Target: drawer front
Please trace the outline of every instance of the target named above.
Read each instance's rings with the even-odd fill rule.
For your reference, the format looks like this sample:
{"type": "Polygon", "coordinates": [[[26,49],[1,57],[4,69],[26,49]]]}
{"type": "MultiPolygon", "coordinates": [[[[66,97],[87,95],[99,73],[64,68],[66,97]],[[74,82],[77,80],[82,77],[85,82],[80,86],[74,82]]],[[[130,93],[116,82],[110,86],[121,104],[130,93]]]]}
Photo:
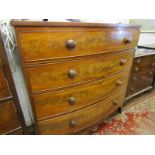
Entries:
{"type": "Polygon", "coordinates": [[[4,75],[4,72],[1,65],[0,66],[0,99],[2,99],[6,98],[10,96],[10,93],[8,87],[7,82],[4,75]]]}
{"type": "Polygon", "coordinates": [[[139,92],[140,91],[141,91],[151,86],[152,86],[154,79],[154,77],[151,73],[151,75],[148,73],[149,74],[145,73],[147,74],[142,74],[132,75],[129,80],[127,91],[127,95],[125,96],[129,96],[139,92]]]}
{"type": "Polygon", "coordinates": [[[105,117],[109,114],[115,111],[117,108],[122,106],[122,103],[124,99],[124,94],[125,90],[123,90],[110,97],[109,99],[101,101],[97,103],[96,104],[75,112],[51,119],[45,120],[47,121],[42,121],[38,123],[39,125],[40,134],[70,134],[83,128],[87,127],[92,124],[99,120],[103,119],[105,117]]]}
{"type": "Polygon", "coordinates": [[[71,57],[78,56],[89,55],[99,53],[103,53],[120,50],[127,49],[135,48],[136,45],[138,40],[139,32],[137,29],[129,29],[121,28],[123,29],[111,28],[86,28],[88,29],[80,28],[67,28],[63,29],[59,28],[38,28],[38,30],[35,26],[35,28],[25,29],[19,31],[19,41],[22,52],[25,62],[41,60],[55,59],[71,57]]]}
{"type": "Polygon", "coordinates": [[[140,74],[143,74],[147,72],[152,71],[154,72],[155,70],[155,59],[154,55],[149,55],[151,56],[143,56],[138,58],[134,58],[132,68],[131,70],[132,74],[138,74],[136,73],[140,74]]]}
{"type": "Polygon", "coordinates": [[[13,101],[8,101],[10,102],[5,102],[0,104],[0,134],[4,134],[13,130],[15,130],[15,129],[20,127],[19,120],[18,122],[17,114],[15,108],[14,104],[13,106],[13,101]]]}
{"type": "Polygon", "coordinates": [[[79,83],[86,82],[93,80],[97,78],[105,78],[109,76],[109,75],[119,71],[131,65],[133,56],[134,55],[134,51],[127,51],[129,52],[125,52],[118,54],[112,54],[105,56],[100,56],[87,58],[83,59],[64,62],[63,62],[52,64],[39,65],[27,68],[27,74],[30,82],[30,86],[33,92],[35,92],[45,90],[55,89],[72,85],[79,83]]]}
{"type": "Polygon", "coordinates": [[[37,119],[41,119],[49,117],[60,114],[62,114],[76,110],[80,108],[82,108],[96,102],[105,98],[115,93],[121,89],[122,87],[127,85],[129,70],[124,70],[126,71],[121,72],[116,75],[109,78],[100,80],[89,84],[71,88],[70,89],[52,92],[47,93],[33,96],[33,99],[35,106],[36,111],[37,119]]]}

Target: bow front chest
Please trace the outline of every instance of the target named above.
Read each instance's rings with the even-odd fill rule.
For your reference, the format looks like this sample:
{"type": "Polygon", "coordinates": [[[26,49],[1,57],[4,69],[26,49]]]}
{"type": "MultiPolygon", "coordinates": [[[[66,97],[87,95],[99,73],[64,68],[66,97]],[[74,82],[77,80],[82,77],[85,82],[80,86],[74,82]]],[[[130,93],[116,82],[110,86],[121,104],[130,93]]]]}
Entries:
{"type": "Polygon", "coordinates": [[[32,106],[35,122],[34,122],[36,134],[74,134],[99,122],[122,106],[124,99],[135,48],[137,44],[139,36],[139,27],[137,26],[116,24],[82,23],[69,23],[41,22],[19,21],[13,21],[12,24],[15,29],[16,35],[22,67],[32,106]]]}

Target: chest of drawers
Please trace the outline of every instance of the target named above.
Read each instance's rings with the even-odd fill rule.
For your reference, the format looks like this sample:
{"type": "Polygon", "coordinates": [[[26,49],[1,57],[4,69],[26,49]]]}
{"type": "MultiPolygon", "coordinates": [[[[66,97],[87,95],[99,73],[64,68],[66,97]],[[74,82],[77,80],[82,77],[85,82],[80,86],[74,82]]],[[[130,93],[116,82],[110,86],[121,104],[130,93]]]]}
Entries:
{"type": "Polygon", "coordinates": [[[145,92],[153,88],[154,81],[155,77],[155,50],[142,49],[138,49],[136,53],[134,58],[131,70],[129,81],[127,89],[126,98],[125,100],[127,101],[135,97],[140,94],[145,92]]]}
{"type": "Polygon", "coordinates": [[[18,98],[14,83],[12,75],[7,57],[3,44],[1,36],[0,37],[0,134],[13,134],[13,135],[17,134],[19,135],[24,133],[23,130],[24,125],[25,127],[24,119],[22,114],[21,109],[18,98]]]}
{"type": "Polygon", "coordinates": [[[22,66],[29,93],[35,120],[34,125],[36,130],[36,134],[74,134],[99,122],[122,106],[124,99],[130,70],[134,54],[134,50],[137,44],[139,36],[139,26],[124,25],[120,25],[85,23],[63,23],[47,22],[11,21],[15,29],[17,42],[22,66]]]}

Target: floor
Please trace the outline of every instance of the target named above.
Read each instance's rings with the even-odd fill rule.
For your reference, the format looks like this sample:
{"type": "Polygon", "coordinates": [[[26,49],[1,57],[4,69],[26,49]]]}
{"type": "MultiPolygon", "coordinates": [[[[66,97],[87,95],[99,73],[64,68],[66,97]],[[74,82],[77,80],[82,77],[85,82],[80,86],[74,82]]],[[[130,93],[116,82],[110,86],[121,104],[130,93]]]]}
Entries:
{"type": "Polygon", "coordinates": [[[137,99],[129,104],[123,111],[122,114],[119,114],[107,120],[103,123],[100,125],[99,130],[95,133],[93,134],[100,135],[154,135],[155,133],[155,92],[151,92],[151,93],[142,97],[137,99]]]}

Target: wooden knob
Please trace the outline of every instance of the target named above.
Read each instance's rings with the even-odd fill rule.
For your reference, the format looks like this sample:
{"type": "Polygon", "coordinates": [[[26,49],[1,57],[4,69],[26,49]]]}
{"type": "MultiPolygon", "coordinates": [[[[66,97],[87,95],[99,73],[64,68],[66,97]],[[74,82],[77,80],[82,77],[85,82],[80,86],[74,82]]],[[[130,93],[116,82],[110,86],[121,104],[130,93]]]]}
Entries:
{"type": "Polygon", "coordinates": [[[131,92],[135,90],[134,89],[133,86],[130,90],[131,92]]]}
{"type": "Polygon", "coordinates": [[[69,49],[74,49],[76,46],[76,41],[72,40],[68,40],[66,43],[66,47],[69,49]]]}
{"type": "Polygon", "coordinates": [[[70,105],[74,105],[76,103],[76,99],[73,97],[69,97],[68,101],[70,105]]]}
{"type": "Polygon", "coordinates": [[[116,84],[117,86],[121,86],[122,85],[122,81],[118,80],[117,79],[116,84]]]}
{"type": "Polygon", "coordinates": [[[124,39],[124,43],[126,44],[130,44],[132,42],[132,38],[126,37],[124,39]]]}
{"type": "Polygon", "coordinates": [[[76,122],[73,120],[72,119],[69,123],[69,125],[72,129],[73,128],[76,126],[76,122]]]}
{"type": "Polygon", "coordinates": [[[125,65],[127,61],[126,59],[121,59],[120,61],[120,65],[125,65]]]}
{"type": "Polygon", "coordinates": [[[137,82],[136,81],[138,80],[137,77],[133,77],[133,81],[137,82]]]}
{"type": "Polygon", "coordinates": [[[138,72],[139,71],[139,67],[135,67],[135,71],[138,72]]]}
{"type": "Polygon", "coordinates": [[[116,100],[114,100],[113,103],[114,106],[117,106],[118,105],[118,101],[116,100]]]}
{"type": "Polygon", "coordinates": [[[138,64],[142,63],[141,62],[141,59],[137,59],[136,62],[138,64]]]}
{"type": "Polygon", "coordinates": [[[69,78],[74,79],[75,78],[77,74],[76,70],[71,69],[68,73],[69,78]]]}
{"type": "Polygon", "coordinates": [[[154,72],[150,71],[150,75],[153,75],[153,73],[154,72]]]}
{"type": "Polygon", "coordinates": [[[153,68],[155,65],[154,61],[152,64],[153,68]]]}

